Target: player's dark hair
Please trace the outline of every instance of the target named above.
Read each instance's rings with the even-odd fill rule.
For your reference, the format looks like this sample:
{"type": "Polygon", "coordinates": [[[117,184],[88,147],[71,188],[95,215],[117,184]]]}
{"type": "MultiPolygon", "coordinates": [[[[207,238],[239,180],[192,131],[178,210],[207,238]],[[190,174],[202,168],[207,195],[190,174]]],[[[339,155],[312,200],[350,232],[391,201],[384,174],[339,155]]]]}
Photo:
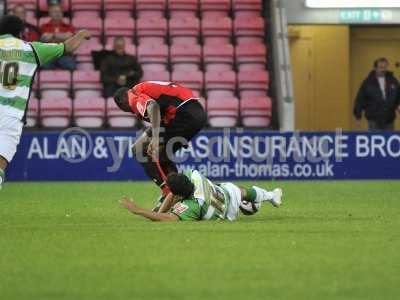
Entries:
{"type": "Polygon", "coordinates": [[[193,195],[194,191],[194,185],[186,175],[176,173],[172,173],[168,175],[167,180],[166,182],[170,190],[174,195],[183,197],[185,199],[189,198],[193,195]]]}
{"type": "Polygon", "coordinates": [[[20,38],[22,31],[23,33],[24,27],[24,23],[21,19],[16,16],[12,15],[4,15],[0,20],[0,35],[9,34],[10,34],[17,38],[20,38]]]}
{"type": "Polygon", "coordinates": [[[377,68],[379,63],[385,63],[389,64],[389,60],[387,58],[383,57],[382,57],[380,58],[379,58],[375,60],[373,65],[375,69],[376,68],[377,68]]]}
{"type": "Polygon", "coordinates": [[[129,105],[127,92],[130,90],[126,87],[121,87],[123,88],[119,88],[114,94],[114,100],[117,106],[122,110],[127,112],[131,112],[131,109],[129,105]]]}

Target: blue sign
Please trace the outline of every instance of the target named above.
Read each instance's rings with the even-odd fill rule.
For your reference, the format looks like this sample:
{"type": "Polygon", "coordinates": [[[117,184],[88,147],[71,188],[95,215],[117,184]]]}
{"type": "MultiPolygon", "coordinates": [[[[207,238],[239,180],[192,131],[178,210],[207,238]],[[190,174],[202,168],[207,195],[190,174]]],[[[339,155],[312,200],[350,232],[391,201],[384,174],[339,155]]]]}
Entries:
{"type": "MultiPolygon", "coordinates": [[[[400,179],[400,136],[399,132],[389,133],[314,132],[299,132],[287,133],[241,130],[216,130],[214,131],[204,131],[193,140],[188,148],[182,150],[175,156],[179,169],[196,168],[210,178],[220,180],[247,179],[400,179]]],[[[91,180],[147,180],[147,177],[131,152],[132,146],[140,132],[128,132],[102,131],[88,132],[79,128],[71,128],[62,132],[27,132],[23,134],[17,153],[7,171],[7,180],[12,181],[91,180]]]]}

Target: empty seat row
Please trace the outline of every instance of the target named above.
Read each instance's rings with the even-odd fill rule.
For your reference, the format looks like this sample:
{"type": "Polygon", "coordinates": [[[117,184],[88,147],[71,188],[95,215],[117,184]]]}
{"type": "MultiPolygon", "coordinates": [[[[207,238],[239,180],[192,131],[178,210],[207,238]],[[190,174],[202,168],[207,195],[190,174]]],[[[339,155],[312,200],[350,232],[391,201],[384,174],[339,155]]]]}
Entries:
{"type": "MultiPolygon", "coordinates": [[[[145,71],[143,81],[151,80],[170,81],[176,81],[194,90],[199,96],[205,88],[208,94],[218,91],[230,92],[233,96],[238,88],[240,95],[263,95],[268,91],[269,79],[269,73],[264,70],[259,70],[243,71],[236,73],[233,71],[209,71],[204,73],[200,71],[191,70],[189,71],[174,71],[171,75],[168,71],[157,70],[153,71],[145,71]]],[[[100,73],[97,71],[76,71],[71,74],[69,71],[41,71],[38,79],[33,86],[34,91],[40,89],[42,97],[59,97],[68,96],[72,89],[76,97],[81,96],[92,96],[94,97],[102,95],[102,86],[100,80],[100,73]]]]}
{"type": "MultiPolygon", "coordinates": [[[[235,47],[230,44],[221,44],[217,47],[210,45],[201,46],[197,44],[192,45],[188,44],[175,44],[169,47],[164,44],[143,44],[137,47],[129,43],[125,45],[127,53],[138,57],[140,63],[144,64],[160,64],[165,65],[172,64],[172,70],[190,70],[195,69],[216,70],[233,70],[235,65],[240,70],[246,70],[265,69],[265,65],[267,61],[267,47],[262,43],[242,44],[235,47]],[[204,62],[204,69],[202,66],[204,62]]],[[[90,41],[81,46],[76,53],[79,70],[93,70],[94,66],[92,62],[92,52],[102,50],[103,46],[99,43],[95,41],[90,41]],[[85,63],[80,65],[79,63],[85,63]]],[[[113,44],[109,44],[104,48],[111,50],[113,44]]]]}
{"type": "MultiPolygon", "coordinates": [[[[161,15],[167,11],[173,14],[193,15],[199,12],[216,16],[226,15],[232,11],[240,14],[259,13],[262,9],[262,0],[167,0],[89,0],[61,0],[61,5],[66,12],[78,13],[82,11],[99,11],[103,10],[107,12],[118,11],[136,11],[141,15],[157,14],[161,15]]],[[[48,5],[47,0],[7,0],[7,9],[12,9],[13,6],[20,4],[24,5],[29,10],[44,13],[48,11],[48,5]]]]}
{"type": "MultiPolygon", "coordinates": [[[[34,127],[40,125],[47,128],[55,127],[60,128],[66,127],[70,125],[72,118],[77,126],[88,128],[100,128],[106,125],[115,128],[123,128],[134,127],[138,121],[133,114],[122,112],[115,104],[112,98],[106,99],[100,98],[78,98],[73,101],[69,98],[45,98],[39,101],[35,98],[30,100],[27,116],[27,127],[34,127]]],[[[267,97],[263,97],[243,98],[240,102],[237,98],[231,97],[210,97],[207,101],[207,106],[204,100],[200,102],[206,107],[209,117],[209,124],[213,127],[223,127],[236,126],[241,118],[242,125],[248,127],[266,127],[270,124],[272,112],[272,106],[271,99],[267,97]]]]}
{"type": "MultiPolygon", "coordinates": [[[[237,44],[241,44],[257,40],[263,42],[265,30],[264,29],[265,25],[263,17],[247,17],[249,16],[238,17],[233,20],[227,17],[215,19],[200,19],[191,17],[177,18],[173,18],[168,21],[164,18],[152,17],[145,17],[137,19],[117,15],[112,17],[104,19],[94,16],[81,16],[75,17],[71,20],[71,24],[77,29],[86,29],[90,31],[93,36],[99,40],[104,36],[107,43],[111,42],[111,39],[116,36],[123,36],[129,39],[133,42],[137,37],[139,44],[150,41],[160,44],[167,42],[167,35],[170,38],[169,43],[174,44],[178,43],[191,44],[197,44],[201,35],[205,44],[226,43],[230,43],[233,34],[237,44]]],[[[48,22],[49,18],[40,18],[38,22],[40,25],[48,22]]],[[[65,18],[66,23],[70,19],[65,18]]],[[[29,20],[33,23],[37,20],[29,20]]]]}

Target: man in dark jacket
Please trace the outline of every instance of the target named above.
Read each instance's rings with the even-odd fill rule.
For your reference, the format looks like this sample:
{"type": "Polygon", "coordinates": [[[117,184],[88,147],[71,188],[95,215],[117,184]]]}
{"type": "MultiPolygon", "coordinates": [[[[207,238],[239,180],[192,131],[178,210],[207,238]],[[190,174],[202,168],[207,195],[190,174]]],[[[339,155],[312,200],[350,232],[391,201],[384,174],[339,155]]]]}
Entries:
{"type": "Polygon", "coordinates": [[[365,111],[365,117],[367,118],[369,130],[373,131],[386,130],[394,130],[394,121],[396,117],[396,109],[399,109],[400,101],[400,87],[399,83],[392,73],[388,71],[389,61],[385,58],[379,58],[374,63],[374,69],[364,81],[359,91],[355,102],[353,114],[358,121],[362,118],[362,112],[365,111]]]}
{"type": "Polygon", "coordinates": [[[114,48],[112,52],[106,56],[101,65],[101,76],[103,84],[105,97],[111,97],[120,88],[126,86],[133,86],[137,84],[143,75],[142,69],[135,56],[126,54],[125,49],[125,41],[123,37],[116,37],[114,40],[114,48]]]}

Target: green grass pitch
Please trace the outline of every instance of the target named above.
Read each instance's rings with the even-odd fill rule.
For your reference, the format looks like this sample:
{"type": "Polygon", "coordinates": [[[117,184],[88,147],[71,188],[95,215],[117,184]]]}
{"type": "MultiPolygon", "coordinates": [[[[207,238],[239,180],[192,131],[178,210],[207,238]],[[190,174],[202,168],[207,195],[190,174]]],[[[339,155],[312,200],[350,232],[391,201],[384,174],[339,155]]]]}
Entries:
{"type": "Polygon", "coordinates": [[[130,214],[119,206],[118,199],[123,195],[131,196],[144,206],[149,207],[159,191],[150,183],[8,183],[0,194],[0,300],[42,300],[69,299],[73,300],[150,299],[325,299],[400,299],[400,185],[398,181],[377,181],[351,182],[258,182],[259,186],[270,187],[278,185],[284,188],[284,206],[277,210],[265,204],[259,213],[252,217],[242,217],[238,222],[154,223],[130,214]]]}

